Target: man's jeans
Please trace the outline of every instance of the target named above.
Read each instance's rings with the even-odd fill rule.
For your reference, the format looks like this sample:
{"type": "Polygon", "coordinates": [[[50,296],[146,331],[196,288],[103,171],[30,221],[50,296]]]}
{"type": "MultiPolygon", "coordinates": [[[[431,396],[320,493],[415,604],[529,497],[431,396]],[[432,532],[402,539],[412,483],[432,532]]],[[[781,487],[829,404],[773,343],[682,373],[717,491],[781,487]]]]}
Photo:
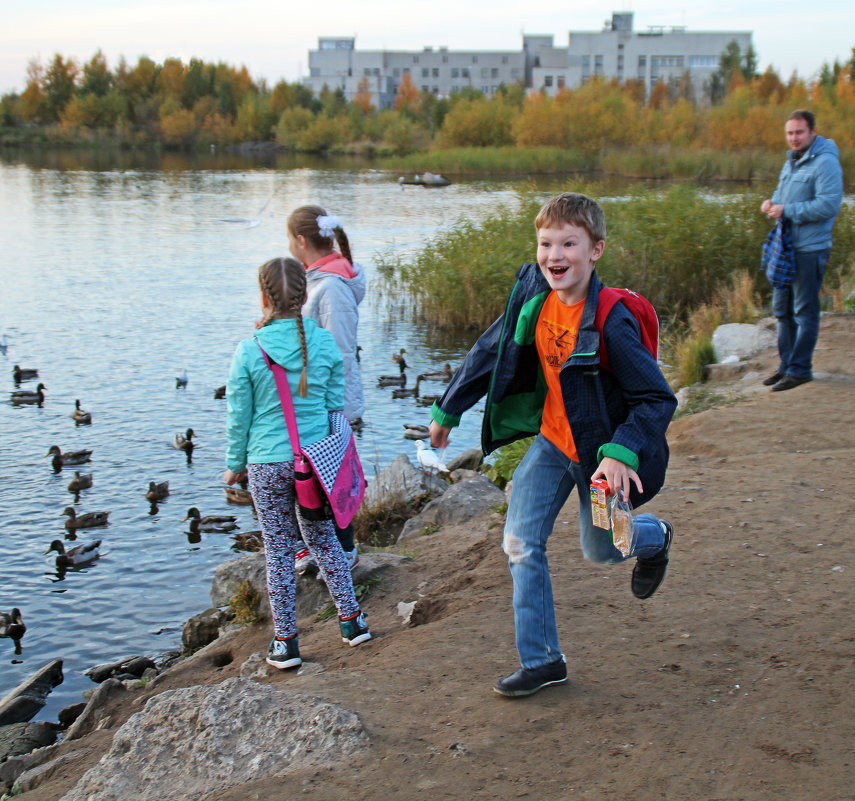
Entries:
{"type": "Polygon", "coordinates": [[[830,249],[805,253],[796,252],[796,274],[792,286],[773,289],[772,302],[772,313],[777,319],[778,346],[780,361],[778,372],[797,378],[812,378],[812,356],[818,338],[820,317],[820,301],[819,296],[830,249]]]}
{"type": "Polygon", "coordinates": [[[590,500],[590,476],[584,475],[580,464],[572,461],[542,435],[538,435],[514,473],[502,548],[508,556],[513,583],[513,602],[515,617],[516,643],[522,668],[534,668],[561,658],[555,619],[552,589],[546,553],[546,545],[557,516],[575,485],[580,499],[580,540],[584,558],[595,562],[617,563],[634,556],[652,556],[664,547],[664,532],[658,518],[648,513],[635,516],[637,540],[630,557],[624,557],[614,545],[608,532],[593,525],[590,500]]]}

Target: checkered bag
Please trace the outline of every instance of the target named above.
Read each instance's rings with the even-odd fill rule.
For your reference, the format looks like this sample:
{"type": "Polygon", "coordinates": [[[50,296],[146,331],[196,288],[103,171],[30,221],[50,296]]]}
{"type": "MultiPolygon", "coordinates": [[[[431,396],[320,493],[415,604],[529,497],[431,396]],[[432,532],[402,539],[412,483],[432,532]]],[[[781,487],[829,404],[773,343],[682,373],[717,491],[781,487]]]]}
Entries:
{"type": "Polygon", "coordinates": [[[356,448],[351,426],[347,418],[340,412],[329,412],[330,434],[304,448],[300,448],[299,437],[291,394],[284,368],[272,361],[258,343],[267,366],[273,372],[295,459],[295,491],[300,512],[304,519],[312,521],[334,519],[339,528],[345,528],[351,521],[362,502],[365,490],[364,474],[356,448]]]}
{"type": "Polygon", "coordinates": [[[761,253],[761,265],[772,286],[776,288],[782,288],[792,284],[796,273],[795,254],[793,248],[788,222],[782,217],[777,222],[776,226],[768,235],[762,246],[761,253]]]}

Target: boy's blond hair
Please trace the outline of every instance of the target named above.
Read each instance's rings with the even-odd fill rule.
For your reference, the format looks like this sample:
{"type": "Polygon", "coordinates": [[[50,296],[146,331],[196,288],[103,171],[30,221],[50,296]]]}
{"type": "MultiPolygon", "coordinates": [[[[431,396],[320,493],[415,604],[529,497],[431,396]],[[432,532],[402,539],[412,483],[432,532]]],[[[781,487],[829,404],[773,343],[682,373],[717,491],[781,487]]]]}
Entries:
{"type": "Polygon", "coordinates": [[[560,226],[568,224],[583,228],[587,231],[593,243],[606,239],[606,229],[605,216],[603,210],[594,200],[580,193],[563,193],[548,201],[540,210],[535,220],[535,226],[537,230],[550,226],[560,226]]]}

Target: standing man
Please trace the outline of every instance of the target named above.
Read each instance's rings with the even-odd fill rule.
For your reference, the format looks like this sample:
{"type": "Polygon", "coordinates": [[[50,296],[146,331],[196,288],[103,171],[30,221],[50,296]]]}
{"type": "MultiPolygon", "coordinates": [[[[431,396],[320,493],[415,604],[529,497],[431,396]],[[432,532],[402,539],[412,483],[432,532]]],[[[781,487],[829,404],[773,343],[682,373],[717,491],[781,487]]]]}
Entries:
{"type": "Polygon", "coordinates": [[[795,109],[789,116],[784,130],[790,148],[774,194],[761,204],[761,211],[774,220],[783,219],[789,222],[796,263],[796,275],[791,285],[773,289],[772,311],[777,320],[778,346],[780,361],[777,371],[762,382],[774,391],[788,390],[812,380],[812,357],[819,333],[820,309],[819,295],[832,242],[832,228],[842,202],[843,182],[838,149],[834,141],[817,135],[813,112],[795,109]]]}

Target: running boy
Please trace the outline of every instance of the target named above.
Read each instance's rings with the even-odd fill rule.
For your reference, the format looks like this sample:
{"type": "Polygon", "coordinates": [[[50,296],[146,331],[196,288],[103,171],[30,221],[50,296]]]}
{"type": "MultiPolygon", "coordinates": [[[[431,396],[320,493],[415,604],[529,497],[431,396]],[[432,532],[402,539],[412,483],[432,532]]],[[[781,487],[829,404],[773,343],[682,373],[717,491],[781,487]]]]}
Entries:
{"type": "Polygon", "coordinates": [[[599,205],[584,195],[567,192],[546,203],[535,219],[538,264],[525,264],[518,273],[504,314],[479,338],[432,411],[431,440],[433,447],[443,447],[462,413],[487,393],[481,444],[486,453],[514,440],[538,435],[514,473],[503,542],[512,576],[516,639],[521,668],[496,683],[493,690],[508,697],[529,695],[548,685],[567,681],[566,661],[559,647],[546,548],[556,517],[575,485],[580,499],[580,541],[585,559],[611,564],[636,556],[630,587],[637,598],[650,598],[665,578],[673,532],[671,525],[649,514],[636,515],[636,544],[627,558],[613,544],[609,532],[593,526],[588,483],[595,478],[605,478],[612,492],[622,491],[636,507],[653,497],[663,485],[669,453],[664,435],[677,403],[652,354],[642,345],[638,321],[622,303],[616,304],[604,324],[603,337],[610,370],[600,369],[600,334],[594,323],[601,284],[594,271],[605,246],[605,217],[599,205]]]}

